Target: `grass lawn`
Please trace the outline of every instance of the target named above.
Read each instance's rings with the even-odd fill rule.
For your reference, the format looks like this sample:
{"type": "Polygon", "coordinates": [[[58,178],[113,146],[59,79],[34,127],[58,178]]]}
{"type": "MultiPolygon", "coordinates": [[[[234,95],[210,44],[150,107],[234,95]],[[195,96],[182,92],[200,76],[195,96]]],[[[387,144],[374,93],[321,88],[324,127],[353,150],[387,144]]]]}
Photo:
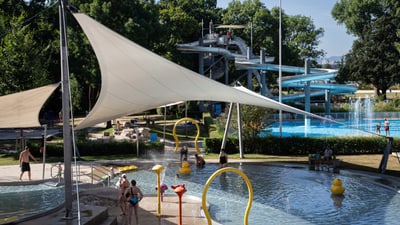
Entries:
{"type": "MultiPolygon", "coordinates": [[[[377,173],[382,157],[382,155],[378,154],[374,154],[372,155],[338,155],[336,158],[340,160],[340,168],[345,169],[350,169],[377,173]]],[[[270,155],[248,154],[244,154],[245,158],[244,161],[269,162],[278,162],[293,163],[308,164],[308,157],[302,156],[282,156],[270,155]]],[[[388,161],[385,174],[400,177],[400,161],[395,157],[390,155],[388,161]]],[[[218,160],[218,154],[209,154],[204,156],[206,160],[218,160]]],[[[231,154],[228,158],[232,161],[241,159],[239,154],[231,154]]]]}
{"type": "Polygon", "coordinates": [[[14,156],[10,155],[2,154],[0,154],[0,166],[9,165],[13,165],[18,164],[18,160],[15,159],[14,156]]]}
{"type": "MultiPolygon", "coordinates": [[[[345,169],[351,169],[370,172],[377,172],[379,166],[383,155],[375,154],[373,155],[338,155],[337,158],[341,161],[340,168],[345,169]]],[[[308,158],[304,156],[281,156],[271,155],[249,154],[244,154],[245,158],[240,161],[265,162],[278,162],[293,163],[308,164],[308,158]]],[[[400,177],[400,161],[395,157],[391,155],[388,160],[387,167],[385,174],[400,177]]],[[[131,155],[116,155],[94,156],[85,156],[81,159],[85,161],[110,160],[115,160],[131,158],[136,158],[131,155]]],[[[17,165],[18,161],[13,156],[9,155],[0,154],[0,166],[9,165],[17,165]]],[[[218,154],[205,154],[204,157],[206,161],[211,162],[218,162],[218,154]]],[[[240,160],[240,156],[237,152],[237,154],[230,154],[228,157],[231,162],[240,160]]],[[[45,161],[51,163],[58,162],[64,160],[61,158],[50,158],[45,161]]],[[[41,162],[42,158],[37,160],[41,162]]]]}
{"type": "MultiPolygon", "coordinates": [[[[340,168],[345,169],[352,169],[373,172],[377,172],[379,166],[383,155],[377,154],[375,155],[337,155],[337,158],[341,161],[340,168]]],[[[240,161],[273,162],[297,163],[308,164],[308,158],[305,156],[281,156],[271,155],[249,154],[245,154],[243,159],[240,161]]],[[[86,161],[109,160],[117,160],[131,158],[136,158],[136,156],[130,154],[128,155],[115,155],[93,156],[83,156],[82,160],[86,161]]],[[[389,158],[387,165],[386,174],[400,177],[400,161],[395,157],[391,155],[389,158]]],[[[0,154],[0,166],[5,165],[18,165],[18,157],[16,156],[0,154]]],[[[205,160],[209,162],[218,162],[218,154],[213,154],[211,153],[204,156],[205,160]]],[[[188,135],[180,135],[179,139],[185,140],[186,139],[194,139],[194,133],[193,129],[188,135]]],[[[64,158],[61,157],[57,158],[47,158],[45,162],[51,163],[62,162],[64,158]]],[[[230,161],[240,160],[240,156],[238,152],[235,154],[230,154],[229,157],[230,161]]],[[[163,135],[162,127],[158,129],[152,129],[152,132],[159,132],[159,136],[163,135]]],[[[170,132],[166,132],[166,139],[173,139],[170,132]]],[[[43,161],[40,157],[39,162],[43,161]]]]}

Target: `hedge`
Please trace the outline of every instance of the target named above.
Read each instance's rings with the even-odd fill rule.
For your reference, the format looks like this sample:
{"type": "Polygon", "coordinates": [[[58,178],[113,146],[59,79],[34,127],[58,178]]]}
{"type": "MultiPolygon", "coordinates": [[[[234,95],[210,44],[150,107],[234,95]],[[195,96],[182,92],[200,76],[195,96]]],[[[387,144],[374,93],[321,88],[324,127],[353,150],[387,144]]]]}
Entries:
{"type": "MultiPolygon", "coordinates": [[[[99,156],[110,155],[129,154],[136,153],[137,148],[136,143],[128,142],[112,142],[90,141],[85,141],[83,142],[78,142],[77,146],[80,156],[99,156]]],[[[154,152],[163,153],[164,149],[164,144],[160,142],[139,142],[139,155],[148,155],[149,151],[154,152]]],[[[64,152],[62,143],[48,143],[46,146],[46,156],[62,157],[64,152]]]]}
{"type": "MultiPolygon", "coordinates": [[[[261,138],[254,138],[250,140],[243,140],[243,145],[244,153],[251,153],[271,155],[306,155],[324,151],[325,147],[329,144],[333,150],[335,154],[340,155],[375,154],[382,154],[387,144],[387,139],[382,137],[326,137],[322,138],[308,137],[287,137],[281,138],[273,136],[269,136],[261,138]]],[[[206,152],[215,153],[219,153],[221,147],[222,139],[220,138],[206,138],[204,142],[206,152]]],[[[237,138],[228,138],[225,149],[228,154],[239,153],[239,143],[237,138]]],[[[395,144],[398,143],[400,139],[395,139],[392,146],[392,151],[396,151],[400,148],[395,144]]]]}

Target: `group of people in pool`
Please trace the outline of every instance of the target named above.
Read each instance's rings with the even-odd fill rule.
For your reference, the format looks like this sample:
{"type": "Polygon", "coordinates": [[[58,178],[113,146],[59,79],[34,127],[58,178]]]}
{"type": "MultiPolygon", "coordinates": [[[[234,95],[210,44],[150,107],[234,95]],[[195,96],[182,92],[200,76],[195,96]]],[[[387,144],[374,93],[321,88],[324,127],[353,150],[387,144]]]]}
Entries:
{"type": "MultiPolygon", "coordinates": [[[[223,148],[220,151],[219,158],[219,162],[220,168],[226,167],[228,164],[228,156],[223,148]]],[[[187,145],[183,145],[181,149],[180,150],[180,162],[187,161],[188,157],[188,149],[187,145]]],[[[199,167],[204,167],[206,163],[203,157],[201,156],[196,153],[194,156],[195,156],[195,164],[199,167]]]]}
{"type": "MultiPolygon", "coordinates": [[[[390,132],[389,125],[390,123],[388,119],[386,117],[384,120],[384,128],[385,134],[386,136],[390,136],[390,132]]],[[[377,123],[376,126],[376,134],[380,135],[381,133],[381,123],[377,123]]]]}

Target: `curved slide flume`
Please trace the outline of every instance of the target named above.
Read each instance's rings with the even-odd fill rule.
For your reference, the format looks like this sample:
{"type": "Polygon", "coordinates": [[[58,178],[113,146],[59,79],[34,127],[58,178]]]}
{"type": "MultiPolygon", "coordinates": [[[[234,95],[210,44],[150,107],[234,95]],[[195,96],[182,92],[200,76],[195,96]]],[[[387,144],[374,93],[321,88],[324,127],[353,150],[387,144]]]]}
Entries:
{"type": "MultiPolygon", "coordinates": [[[[273,61],[273,57],[268,57],[266,60],[267,63],[260,64],[259,59],[248,59],[245,53],[239,54],[231,52],[227,49],[215,46],[219,44],[220,40],[217,38],[208,38],[203,40],[202,47],[199,41],[195,41],[190,43],[178,44],[177,48],[182,51],[189,52],[204,52],[222,55],[230,59],[235,59],[235,65],[237,70],[252,70],[277,71],[281,68],[283,72],[299,74],[299,75],[288,76],[282,77],[282,87],[299,88],[297,89],[305,88],[306,82],[310,82],[309,86],[311,90],[310,97],[325,95],[325,91],[329,90],[331,94],[342,94],[353,93],[358,90],[355,86],[343,84],[333,84],[325,81],[336,78],[337,70],[333,69],[310,68],[307,75],[304,67],[300,67],[283,65],[280,66],[275,64],[268,63],[273,61]]],[[[296,94],[292,95],[287,95],[282,98],[283,101],[289,101],[297,99],[305,98],[305,94],[296,94]]],[[[240,38],[232,39],[230,44],[238,45],[242,49],[247,48],[247,47],[243,41],[234,41],[240,38]]]]}
{"type": "MultiPolygon", "coordinates": [[[[329,90],[331,94],[340,94],[353,93],[358,90],[356,87],[351,85],[341,84],[323,83],[324,81],[329,80],[335,78],[337,74],[337,70],[329,69],[318,69],[312,68],[309,70],[309,74],[305,74],[305,67],[299,67],[282,65],[281,68],[283,72],[296,73],[302,73],[301,75],[297,75],[289,76],[282,77],[282,87],[300,88],[304,88],[306,84],[305,82],[309,82],[310,89],[321,89],[319,90],[315,90],[310,92],[310,97],[316,96],[320,96],[325,94],[325,90],[329,90]]],[[[235,64],[238,70],[246,70],[250,69],[254,70],[258,70],[279,71],[279,65],[273,64],[262,64],[254,62],[244,61],[236,61],[235,64]]],[[[289,95],[283,96],[282,100],[286,101],[304,98],[306,94],[295,94],[293,95],[289,95]]]]}
{"type": "MultiPolygon", "coordinates": [[[[253,62],[253,60],[249,60],[247,56],[247,50],[248,46],[245,43],[245,41],[238,37],[237,37],[229,41],[229,45],[236,45],[240,50],[241,54],[232,52],[225,48],[217,47],[218,44],[220,46],[226,44],[226,41],[222,41],[217,38],[212,38],[204,39],[201,46],[199,41],[189,42],[191,43],[178,44],[177,49],[184,52],[193,52],[197,53],[200,52],[204,52],[222,55],[230,59],[235,59],[235,61],[242,61],[253,62]]],[[[274,59],[274,57],[266,57],[265,62],[272,62],[274,59]]],[[[260,61],[258,57],[254,58],[254,62],[260,61]]],[[[225,38],[223,36],[219,38],[225,38]]]]}

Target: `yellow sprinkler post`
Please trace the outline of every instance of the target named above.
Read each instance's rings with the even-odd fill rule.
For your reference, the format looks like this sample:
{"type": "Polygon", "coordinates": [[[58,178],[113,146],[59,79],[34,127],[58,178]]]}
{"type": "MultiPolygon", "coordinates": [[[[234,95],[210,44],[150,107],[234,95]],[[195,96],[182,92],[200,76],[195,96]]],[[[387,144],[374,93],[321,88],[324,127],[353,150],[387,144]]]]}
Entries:
{"type": "Polygon", "coordinates": [[[174,124],[173,131],[172,129],[174,139],[176,144],[174,151],[176,153],[178,150],[179,144],[179,140],[176,133],[176,127],[179,123],[187,121],[191,121],[196,127],[197,128],[197,132],[194,143],[195,143],[196,152],[199,153],[200,153],[200,149],[198,145],[198,140],[200,136],[200,128],[197,121],[194,119],[187,117],[180,119],[174,124]]]}
{"type": "Polygon", "coordinates": [[[202,199],[202,206],[207,222],[208,225],[212,225],[212,221],[207,207],[207,203],[206,199],[208,189],[214,179],[219,175],[223,173],[229,172],[233,172],[236,173],[242,177],[246,183],[248,188],[248,196],[249,198],[247,206],[245,211],[243,225],[248,225],[248,218],[252,204],[253,198],[253,191],[251,183],[248,177],[240,170],[235,168],[230,167],[226,167],[221,169],[220,169],[213,173],[207,181],[203,190],[202,199]]]}
{"type": "Polygon", "coordinates": [[[160,174],[163,169],[164,169],[162,165],[157,165],[153,166],[152,170],[156,172],[157,176],[157,195],[158,205],[158,209],[157,216],[161,217],[161,196],[160,179],[160,174]]]}

